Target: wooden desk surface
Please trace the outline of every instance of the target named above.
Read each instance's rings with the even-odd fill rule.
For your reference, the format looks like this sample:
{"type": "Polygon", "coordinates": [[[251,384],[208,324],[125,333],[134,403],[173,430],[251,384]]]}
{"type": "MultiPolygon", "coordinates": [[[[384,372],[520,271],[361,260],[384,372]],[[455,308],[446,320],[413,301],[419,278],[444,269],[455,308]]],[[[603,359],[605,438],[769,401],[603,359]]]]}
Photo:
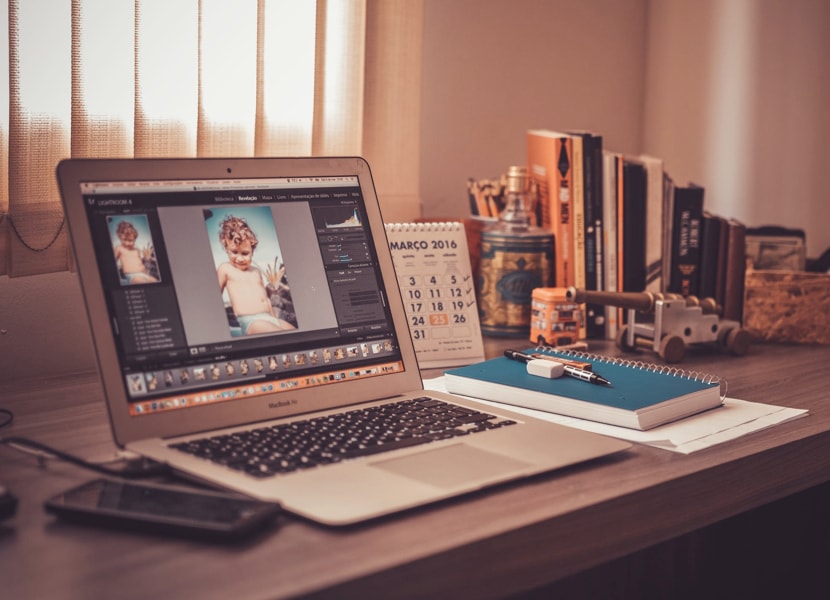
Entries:
{"type": "MultiPolygon", "coordinates": [[[[0,480],[21,499],[16,517],[0,525],[0,586],[3,598],[267,598],[303,595],[341,597],[496,597],[532,589],[806,489],[830,481],[830,347],[758,345],[742,359],[702,353],[688,357],[682,367],[711,372],[728,378],[730,397],[808,409],[811,415],[688,456],[643,446],[617,456],[346,529],[331,529],[287,517],[278,528],[240,546],[222,546],[58,523],[41,507],[46,497],[93,477],[91,473],[55,460],[40,468],[35,459],[0,445],[0,480]]],[[[104,458],[114,452],[97,376],[87,373],[40,381],[0,383],[0,405],[14,410],[15,423],[0,434],[30,437],[89,458],[104,458]]],[[[487,339],[488,356],[498,354],[507,342],[487,339]]],[[[616,353],[609,342],[592,343],[592,350],[616,353]]]]}

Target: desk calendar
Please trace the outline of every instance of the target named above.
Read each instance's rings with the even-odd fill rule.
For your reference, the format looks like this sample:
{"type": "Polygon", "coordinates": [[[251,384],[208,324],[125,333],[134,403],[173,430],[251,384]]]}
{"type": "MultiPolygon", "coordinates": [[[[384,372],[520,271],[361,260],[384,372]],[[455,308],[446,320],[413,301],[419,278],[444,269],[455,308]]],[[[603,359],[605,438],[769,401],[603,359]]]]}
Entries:
{"type": "Polygon", "coordinates": [[[484,360],[484,352],[467,241],[463,225],[459,222],[442,222],[438,223],[386,223],[386,230],[410,329],[420,368],[430,368],[464,365],[484,360]]]}

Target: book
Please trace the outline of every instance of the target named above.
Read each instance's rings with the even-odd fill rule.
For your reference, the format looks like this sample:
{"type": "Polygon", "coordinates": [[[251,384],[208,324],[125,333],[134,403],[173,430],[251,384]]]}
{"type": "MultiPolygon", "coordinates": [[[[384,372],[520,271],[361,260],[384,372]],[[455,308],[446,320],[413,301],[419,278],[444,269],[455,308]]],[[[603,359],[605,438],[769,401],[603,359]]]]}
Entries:
{"type": "Polygon", "coordinates": [[[674,191],[671,267],[670,283],[667,291],[687,296],[699,294],[700,233],[703,208],[704,188],[691,184],[687,186],[675,186],[674,191]]]}
{"type": "Polygon", "coordinates": [[[718,276],[718,266],[720,255],[725,256],[725,247],[722,255],[720,245],[722,219],[708,211],[704,210],[702,214],[699,271],[699,297],[716,299],[716,292],[718,276]]]}
{"type": "Polygon", "coordinates": [[[646,246],[647,242],[646,201],[646,171],[643,165],[628,159],[623,159],[623,165],[624,173],[623,182],[623,272],[622,291],[629,292],[641,292],[645,290],[646,284],[646,246]]]}
{"type": "Polygon", "coordinates": [[[557,206],[551,201],[552,185],[555,175],[558,147],[555,139],[545,134],[540,130],[529,130],[526,134],[526,155],[528,170],[528,175],[537,194],[535,212],[538,225],[555,233],[552,224],[558,220],[558,215],[551,212],[557,206]]]}
{"type": "MultiPolygon", "coordinates": [[[[625,162],[623,154],[617,154],[615,160],[616,182],[616,247],[617,279],[616,288],[619,292],[624,290],[625,272],[625,245],[626,241],[625,236],[624,209],[625,187],[625,162]]],[[[618,315],[618,323],[622,324],[622,318],[623,310],[620,308],[616,308],[618,315]]]]}
{"type": "Polygon", "coordinates": [[[532,129],[526,133],[526,147],[529,175],[536,184],[539,191],[540,212],[539,217],[541,227],[554,233],[555,253],[555,270],[554,279],[556,287],[566,287],[575,285],[573,262],[573,235],[572,212],[573,176],[573,141],[571,135],[543,129],[532,129]]]}
{"type": "Polygon", "coordinates": [[[673,238],[674,194],[675,183],[669,174],[664,171],[663,182],[662,240],[662,285],[661,292],[667,292],[670,286],[672,245],[673,238]]]}
{"type": "MultiPolygon", "coordinates": [[[[584,189],[584,165],[583,140],[582,136],[572,135],[572,189],[571,206],[572,210],[570,227],[571,235],[573,282],[575,288],[586,289],[586,261],[584,213],[585,208],[584,189]]],[[[587,337],[586,323],[584,317],[578,321],[578,339],[583,339],[587,337]]],[[[584,316],[585,308],[582,304],[580,314],[584,316]]]]}
{"type": "Polygon", "coordinates": [[[645,290],[653,293],[662,292],[664,288],[663,277],[663,239],[664,175],[663,160],[649,155],[640,155],[632,159],[643,165],[646,174],[645,207],[645,290]]]}
{"type": "Polygon", "coordinates": [[[585,271],[586,254],[585,249],[585,241],[584,218],[585,214],[584,185],[584,159],[583,138],[579,136],[572,136],[572,182],[571,205],[571,238],[573,273],[573,286],[584,289],[586,280],[585,271]]]}
{"type": "Polygon", "coordinates": [[[746,225],[735,219],[728,219],[727,224],[728,230],[726,256],[726,269],[724,289],[724,299],[722,316],[726,319],[742,322],[744,295],[744,283],[746,268],[746,225]]]}
{"type": "MultiPolygon", "coordinates": [[[[618,287],[617,252],[617,163],[619,159],[619,154],[608,151],[603,151],[603,231],[604,291],[613,292],[620,291],[618,287]]],[[[611,306],[604,306],[605,326],[605,338],[610,339],[615,339],[619,326],[618,315],[620,314],[618,308],[611,306]]]]}
{"type": "Polygon", "coordinates": [[[719,255],[718,255],[716,279],[715,292],[715,299],[718,306],[721,307],[721,316],[725,302],[726,275],[728,259],[727,254],[729,230],[727,219],[718,215],[720,223],[719,231],[720,237],[718,244],[719,255]]]}
{"type": "Polygon", "coordinates": [[[460,222],[420,222],[416,223],[386,223],[385,227],[406,315],[419,364],[423,368],[463,365],[483,360],[484,350],[465,226],[460,222]]]}
{"type": "MultiPolygon", "coordinates": [[[[583,202],[585,273],[585,290],[604,290],[603,241],[603,177],[602,136],[582,131],[575,131],[570,133],[581,138],[582,142],[583,168],[583,202]]],[[[584,308],[586,338],[599,339],[605,338],[605,313],[603,305],[588,302],[584,308]]]]}
{"type": "MultiPolygon", "coordinates": [[[[501,357],[446,371],[444,376],[447,392],[634,429],[645,430],[720,406],[723,401],[720,379],[713,376],[677,370],[673,367],[647,364],[580,352],[545,350],[544,354],[557,358],[590,363],[590,369],[611,382],[610,386],[596,385],[568,376],[551,379],[528,374],[526,363],[501,357]]],[[[542,352],[534,349],[523,351],[529,354],[542,352]]]]}

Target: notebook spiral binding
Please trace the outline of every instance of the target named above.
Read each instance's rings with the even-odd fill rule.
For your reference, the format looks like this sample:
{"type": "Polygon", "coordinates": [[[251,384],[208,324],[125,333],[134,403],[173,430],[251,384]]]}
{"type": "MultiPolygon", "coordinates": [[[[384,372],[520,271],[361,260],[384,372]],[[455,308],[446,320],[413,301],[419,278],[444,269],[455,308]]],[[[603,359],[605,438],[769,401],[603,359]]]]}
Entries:
{"type": "Polygon", "coordinates": [[[547,344],[543,336],[539,336],[537,340],[536,351],[545,352],[554,352],[560,355],[576,359],[584,359],[596,362],[621,365],[633,368],[676,376],[705,383],[716,383],[720,385],[721,401],[726,398],[728,384],[727,380],[718,376],[697,371],[682,369],[676,366],[655,364],[636,360],[601,355],[581,350],[558,348],[547,344]]]}

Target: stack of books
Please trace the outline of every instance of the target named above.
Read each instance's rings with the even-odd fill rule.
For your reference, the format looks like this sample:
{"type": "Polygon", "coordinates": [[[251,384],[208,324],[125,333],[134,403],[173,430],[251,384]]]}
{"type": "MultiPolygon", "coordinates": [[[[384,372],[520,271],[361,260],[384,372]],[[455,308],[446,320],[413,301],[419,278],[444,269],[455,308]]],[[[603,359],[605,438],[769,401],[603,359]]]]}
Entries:
{"type": "MultiPolygon", "coordinates": [[[[611,292],[668,292],[713,299],[721,308],[721,317],[741,322],[746,246],[746,226],[737,220],[712,214],[704,208],[704,188],[695,184],[677,185],[665,170],[661,159],[647,155],[630,156],[604,149],[602,136],[587,131],[557,131],[532,128],[526,135],[528,169],[538,191],[537,218],[540,225],[554,233],[556,246],[555,279],[557,287],[572,287],[611,292]]],[[[588,303],[584,309],[585,321],[581,337],[599,339],[616,337],[624,315],[622,309],[588,303]]]]}

